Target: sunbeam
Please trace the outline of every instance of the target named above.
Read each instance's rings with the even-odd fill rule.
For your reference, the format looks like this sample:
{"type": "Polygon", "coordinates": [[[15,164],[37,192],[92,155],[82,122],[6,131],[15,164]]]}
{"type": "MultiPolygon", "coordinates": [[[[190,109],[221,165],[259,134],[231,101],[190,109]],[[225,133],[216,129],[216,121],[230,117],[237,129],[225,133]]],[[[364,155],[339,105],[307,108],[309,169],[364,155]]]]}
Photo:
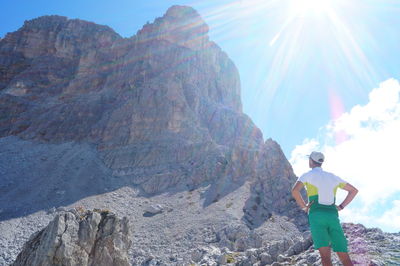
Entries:
{"type": "MultiPolygon", "coordinates": [[[[369,34],[364,28],[355,28],[353,21],[363,15],[357,12],[357,3],[349,3],[343,0],[252,0],[248,1],[226,1],[216,9],[214,4],[209,10],[205,8],[202,15],[211,26],[211,33],[221,41],[232,43],[236,50],[247,49],[248,60],[252,60],[252,80],[253,89],[252,94],[257,106],[265,106],[264,113],[276,98],[278,91],[282,94],[291,95],[281,90],[289,89],[284,82],[301,84],[311,91],[315,90],[307,85],[305,81],[316,75],[321,71],[326,72],[325,84],[318,88],[325,91],[326,102],[329,103],[329,88],[338,76],[341,80],[352,73],[352,78],[349,82],[363,81],[373,83],[378,70],[374,69],[361,44],[369,34]]],[[[365,90],[360,92],[360,87],[354,87],[353,91],[354,95],[366,94],[365,90]]],[[[335,93],[339,97],[342,93],[335,93]]]]}

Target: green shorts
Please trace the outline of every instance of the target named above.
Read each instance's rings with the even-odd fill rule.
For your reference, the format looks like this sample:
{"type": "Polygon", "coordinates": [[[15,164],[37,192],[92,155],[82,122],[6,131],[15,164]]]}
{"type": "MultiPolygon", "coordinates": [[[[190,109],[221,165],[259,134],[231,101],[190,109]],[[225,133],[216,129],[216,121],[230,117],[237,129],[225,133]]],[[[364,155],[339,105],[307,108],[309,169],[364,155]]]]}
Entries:
{"type": "Polygon", "coordinates": [[[309,215],[309,221],[312,237],[314,244],[314,250],[323,247],[332,246],[334,252],[348,252],[347,241],[339,221],[338,214],[333,212],[311,212],[309,215]]]}

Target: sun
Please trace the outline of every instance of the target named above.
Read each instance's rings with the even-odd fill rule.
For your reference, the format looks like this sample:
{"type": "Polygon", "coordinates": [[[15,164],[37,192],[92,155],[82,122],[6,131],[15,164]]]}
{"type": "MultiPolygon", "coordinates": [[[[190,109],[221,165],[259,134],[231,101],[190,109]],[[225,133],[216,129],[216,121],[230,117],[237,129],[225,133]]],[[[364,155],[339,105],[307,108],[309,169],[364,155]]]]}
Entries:
{"type": "Polygon", "coordinates": [[[330,12],[331,8],[332,8],[331,4],[332,0],[291,0],[290,9],[292,16],[299,17],[322,15],[330,12]]]}
{"type": "MultiPolygon", "coordinates": [[[[370,8],[365,0],[234,0],[224,4],[218,9],[212,9],[205,17],[214,24],[214,35],[230,43],[237,50],[235,42],[243,39],[243,45],[253,54],[258,54],[257,59],[254,63],[254,68],[258,80],[254,83],[259,89],[256,98],[266,102],[265,106],[271,106],[277,95],[281,95],[280,88],[286,88],[285,93],[290,94],[286,86],[292,82],[289,77],[295,77],[300,82],[313,84],[312,77],[319,82],[326,82],[318,74],[320,70],[329,73],[329,86],[335,86],[344,80],[355,85],[364,80],[372,83],[376,75],[372,65],[366,53],[379,45],[372,35],[364,29],[360,21],[367,21],[366,15],[370,14],[362,8],[370,8]],[[350,70],[356,75],[356,79],[351,77],[350,70]],[[338,81],[333,76],[339,76],[338,81]]],[[[251,73],[253,69],[246,69],[251,73]]]]}

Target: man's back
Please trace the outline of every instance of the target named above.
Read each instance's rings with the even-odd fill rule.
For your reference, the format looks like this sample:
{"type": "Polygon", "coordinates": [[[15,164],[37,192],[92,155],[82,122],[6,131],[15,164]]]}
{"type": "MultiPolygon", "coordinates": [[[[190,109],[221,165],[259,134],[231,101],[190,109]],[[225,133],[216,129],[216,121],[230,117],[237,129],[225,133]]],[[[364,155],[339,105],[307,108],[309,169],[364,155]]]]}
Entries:
{"type": "Polygon", "coordinates": [[[316,167],[311,170],[300,177],[298,181],[300,181],[305,185],[309,202],[314,202],[311,206],[310,211],[311,212],[318,210],[327,210],[336,211],[335,200],[337,188],[343,188],[347,182],[335,175],[331,173],[327,172],[323,170],[319,167],[316,167]]]}

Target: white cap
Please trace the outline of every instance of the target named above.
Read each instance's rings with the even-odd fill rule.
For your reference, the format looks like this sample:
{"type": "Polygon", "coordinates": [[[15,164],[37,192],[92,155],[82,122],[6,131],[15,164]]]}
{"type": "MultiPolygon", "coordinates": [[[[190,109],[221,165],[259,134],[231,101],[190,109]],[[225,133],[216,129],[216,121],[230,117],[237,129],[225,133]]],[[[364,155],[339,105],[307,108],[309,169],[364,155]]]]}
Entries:
{"type": "Polygon", "coordinates": [[[320,152],[313,151],[309,156],[314,162],[322,164],[324,161],[324,155],[320,152]]]}

